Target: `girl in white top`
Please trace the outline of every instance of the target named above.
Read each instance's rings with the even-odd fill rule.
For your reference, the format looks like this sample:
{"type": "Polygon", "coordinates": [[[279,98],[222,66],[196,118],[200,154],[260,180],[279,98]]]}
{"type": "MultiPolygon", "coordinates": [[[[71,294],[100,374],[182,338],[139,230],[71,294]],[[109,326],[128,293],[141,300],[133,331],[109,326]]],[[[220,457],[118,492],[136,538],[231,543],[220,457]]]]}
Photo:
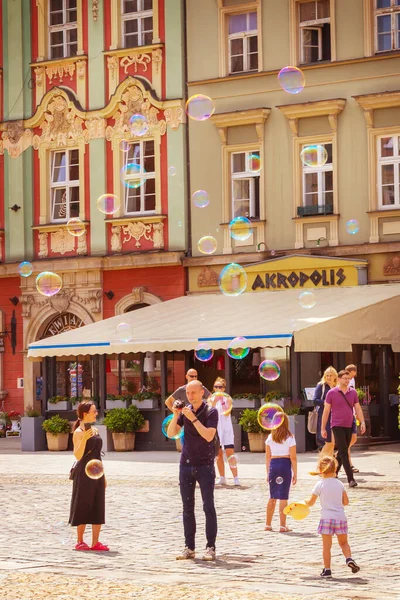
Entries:
{"type": "Polygon", "coordinates": [[[234,478],[234,485],[240,486],[240,482],[238,476],[237,462],[234,453],[234,432],[231,418],[232,404],[232,399],[229,395],[225,394],[226,384],[225,379],[218,377],[214,383],[213,390],[213,395],[209,398],[208,403],[212,406],[216,407],[219,415],[217,431],[220,442],[220,447],[217,459],[217,465],[220,477],[217,485],[226,485],[225,470],[223,451],[225,451],[230,469],[234,478]]]}
{"type": "Polygon", "coordinates": [[[272,531],[272,520],[274,513],[277,499],[279,499],[280,532],[285,533],[291,530],[286,525],[286,516],[282,510],[287,506],[290,488],[291,483],[296,484],[297,478],[297,467],[296,444],[295,438],[289,429],[289,424],[287,415],[283,413],[283,418],[282,424],[276,429],[271,432],[266,441],[266,462],[267,480],[270,490],[270,498],[268,501],[266,511],[266,522],[265,531],[272,531]]]}
{"type": "Polygon", "coordinates": [[[319,496],[321,507],[321,517],[317,532],[322,535],[323,549],[323,557],[324,567],[321,573],[321,577],[332,578],[331,565],[331,556],[332,536],[336,535],[343,554],[346,559],[346,565],[351,569],[353,573],[357,573],[361,569],[351,556],[351,552],[347,537],[348,531],[348,527],[344,507],[350,503],[343,484],[340,480],[336,478],[337,462],[335,458],[326,455],[319,459],[316,471],[309,474],[314,475],[318,475],[323,479],[315,485],[310,499],[305,502],[309,506],[313,506],[319,496]]]}

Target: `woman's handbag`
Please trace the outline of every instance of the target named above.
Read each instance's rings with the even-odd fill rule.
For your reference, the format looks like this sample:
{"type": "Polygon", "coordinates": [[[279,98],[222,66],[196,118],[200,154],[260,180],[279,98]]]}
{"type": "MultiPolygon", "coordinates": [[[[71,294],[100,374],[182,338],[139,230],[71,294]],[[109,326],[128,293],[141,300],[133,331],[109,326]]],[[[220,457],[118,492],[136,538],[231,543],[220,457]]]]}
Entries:
{"type": "Polygon", "coordinates": [[[318,413],[318,407],[316,407],[311,411],[309,412],[308,416],[307,427],[308,431],[312,434],[316,434],[317,433],[318,413]]]}

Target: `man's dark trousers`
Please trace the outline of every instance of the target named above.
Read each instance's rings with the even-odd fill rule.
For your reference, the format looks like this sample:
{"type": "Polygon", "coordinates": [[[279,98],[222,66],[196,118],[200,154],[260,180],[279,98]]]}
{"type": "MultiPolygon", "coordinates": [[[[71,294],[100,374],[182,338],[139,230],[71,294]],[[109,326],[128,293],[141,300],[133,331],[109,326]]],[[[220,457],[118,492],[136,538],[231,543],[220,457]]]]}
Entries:
{"type": "Polygon", "coordinates": [[[195,492],[196,482],[198,482],[200,487],[203,503],[203,509],[205,514],[206,528],[207,547],[215,548],[215,544],[217,532],[217,519],[214,501],[215,471],[214,464],[200,466],[180,465],[180,472],[179,477],[180,489],[183,505],[183,521],[185,540],[185,546],[191,550],[195,550],[195,537],[196,531],[195,508],[195,492]]]}
{"type": "Polygon", "coordinates": [[[354,480],[353,472],[350,464],[348,452],[349,450],[352,434],[352,428],[336,426],[331,428],[334,434],[336,449],[337,447],[337,458],[338,466],[337,473],[338,473],[343,463],[343,466],[347,476],[348,482],[354,480]]]}

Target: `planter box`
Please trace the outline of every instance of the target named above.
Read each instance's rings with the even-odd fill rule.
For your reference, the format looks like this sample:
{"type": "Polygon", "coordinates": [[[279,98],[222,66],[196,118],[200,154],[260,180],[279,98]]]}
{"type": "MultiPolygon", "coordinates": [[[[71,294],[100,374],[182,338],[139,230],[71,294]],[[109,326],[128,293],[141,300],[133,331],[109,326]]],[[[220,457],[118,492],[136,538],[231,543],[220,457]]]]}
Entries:
{"type": "Polygon", "coordinates": [[[157,398],[152,399],[148,399],[140,401],[133,398],[131,403],[137,407],[142,410],[157,409],[159,406],[159,402],[157,398]]]}
{"type": "Polygon", "coordinates": [[[248,433],[249,447],[250,451],[253,452],[265,452],[265,442],[268,436],[267,432],[263,433],[248,433]]]}
{"type": "Polygon", "coordinates": [[[130,451],[134,450],[135,442],[135,433],[117,433],[113,432],[112,437],[115,451],[130,451]]]}
{"type": "Polygon", "coordinates": [[[304,453],[306,450],[306,419],[305,415],[288,415],[289,423],[289,427],[290,431],[294,434],[296,441],[296,449],[297,453],[304,453]]]}
{"type": "Polygon", "coordinates": [[[56,412],[60,411],[64,411],[71,410],[71,402],[67,401],[62,401],[55,404],[47,402],[47,410],[50,411],[56,411],[56,412]]]}
{"type": "Polygon", "coordinates": [[[363,405],[361,406],[364,417],[366,428],[365,434],[361,435],[360,428],[358,425],[357,430],[357,439],[356,443],[352,446],[352,450],[354,449],[367,450],[369,447],[371,436],[371,423],[369,407],[363,405]]]}
{"type": "Polygon", "coordinates": [[[119,400],[112,401],[108,400],[106,400],[106,409],[109,410],[116,408],[127,408],[127,401],[119,400]]]}
{"type": "Polygon", "coordinates": [[[45,419],[44,417],[22,417],[21,422],[21,430],[22,434],[21,445],[21,450],[29,452],[39,451],[43,451],[47,449],[46,444],[46,436],[42,426],[45,419]]]}
{"type": "Polygon", "coordinates": [[[233,399],[233,409],[242,409],[249,408],[254,409],[255,407],[256,400],[251,400],[244,398],[241,398],[237,399],[233,399]]]}
{"type": "Polygon", "coordinates": [[[69,437],[69,433],[57,434],[53,434],[46,432],[47,445],[49,451],[62,451],[67,450],[68,446],[69,437]]]}

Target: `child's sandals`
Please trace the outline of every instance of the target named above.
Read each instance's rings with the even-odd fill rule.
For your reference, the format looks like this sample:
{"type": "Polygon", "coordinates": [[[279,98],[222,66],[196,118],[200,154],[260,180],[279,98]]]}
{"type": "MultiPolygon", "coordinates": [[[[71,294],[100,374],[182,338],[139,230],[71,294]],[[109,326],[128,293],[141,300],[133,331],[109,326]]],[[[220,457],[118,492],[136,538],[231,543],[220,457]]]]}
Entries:
{"type": "Polygon", "coordinates": [[[286,526],[280,526],[279,531],[281,533],[286,533],[292,531],[292,529],[286,526]]]}
{"type": "Polygon", "coordinates": [[[268,525],[266,525],[264,529],[266,531],[273,531],[272,526],[268,525]]]}

